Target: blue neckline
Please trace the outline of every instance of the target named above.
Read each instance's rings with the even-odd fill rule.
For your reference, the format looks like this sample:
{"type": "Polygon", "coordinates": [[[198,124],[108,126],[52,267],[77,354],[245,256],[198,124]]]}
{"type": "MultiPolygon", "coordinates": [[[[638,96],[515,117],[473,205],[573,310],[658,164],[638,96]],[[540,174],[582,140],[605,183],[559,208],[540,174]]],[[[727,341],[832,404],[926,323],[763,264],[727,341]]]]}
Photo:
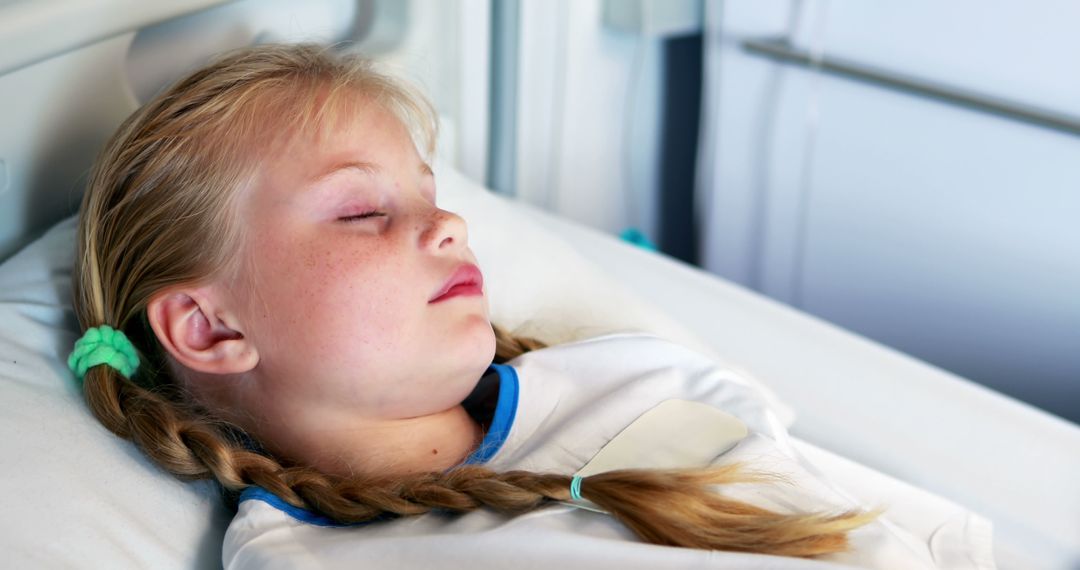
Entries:
{"type": "MultiPolygon", "coordinates": [[[[499,393],[492,422],[477,450],[466,459],[463,464],[479,464],[487,462],[501,449],[507,438],[515,420],[518,405],[519,381],[515,370],[512,366],[504,364],[491,364],[484,374],[494,371],[499,374],[499,393]]],[[[374,522],[396,518],[391,515],[381,516],[371,521],[347,524],[339,523],[325,516],[291,505],[276,495],[261,487],[253,485],[243,489],[238,501],[259,500],[299,521],[319,526],[330,527],[341,527],[360,526],[374,522]]]]}
{"type": "Polygon", "coordinates": [[[512,366],[504,364],[492,364],[485,374],[493,370],[499,374],[500,380],[499,392],[496,407],[491,424],[478,448],[465,460],[464,464],[476,464],[485,463],[493,457],[503,446],[515,421],[519,394],[519,383],[516,371],[512,366]]]}

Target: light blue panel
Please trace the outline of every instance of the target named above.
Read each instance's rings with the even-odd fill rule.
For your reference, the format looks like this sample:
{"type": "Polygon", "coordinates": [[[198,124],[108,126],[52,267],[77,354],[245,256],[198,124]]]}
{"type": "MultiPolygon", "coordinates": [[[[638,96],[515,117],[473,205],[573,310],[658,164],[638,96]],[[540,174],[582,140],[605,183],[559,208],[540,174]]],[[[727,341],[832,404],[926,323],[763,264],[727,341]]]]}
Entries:
{"type": "MultiPolygon", "coordinates": [[[[894,71],[1080,116],[1080,78],[1077,74],[1080,34],[1076,33],[1080,15],[1080,4],[1072,0],[1041,0],[1035,3],[1000,0],[908,0],[904,2],[868,2],[861,0],[835,0],[825,3],[811,2],[807,9],[825,9],[827,18],[825,47],[828,54],[867,63],[894,71]]],[[[804,29],[803,47],[809,44],[809,30],[804,29]]]]}
{"type": "Polygon", "coordinates": [[[785,32],[790,18],[790,2],[769,0],[760,2],[707,2],[705,8],[709,31],[706,41],[706,64],[708,72],[703,100],[703,147],[698,161],[699,179],[704,187],[700,193],[703,214],[701,254],[703,267],[736,283],[755,288],[760,285],[761,263],[761,228],[772,173],[762,161],[771,152],[772,136],[778,122],[775,109],[786,75],[784,68],[767,64],[760,58],[749,55],[737,46],[740,38],[763,36],[774,37],[785,32]]]}
{"type": "Polygon", "coordinates": [[[825,58],[839,57],[868,66],[1071,115],[1080,115],[1080,75],[1075,74],[1080,37],[1073,33],[1080,5],[1059,0],[1034,6],[996,1],[874,3],[835,1],[723,3],[723,17],[709,19],[725,31],[708,44],[718,77],[710,80],[714,141],[707,138],[704,168],[708,211],[703,248],[706,268],[899,349],[1074,420],[1080,420],[1080,176],[1080,138],[905,93],[773,62],[742,50],[741,40],[790,34],[796,49],[824,48],[825,58]]]}
{"type": "Polygon", "coordinates": [[[823,121],[817,136],[801,288],[802,308],[939,365],[1067,417],[1080,418],[1080,238],[1080,138],[835,79],[827,79],[821,101],[823,121]]]}

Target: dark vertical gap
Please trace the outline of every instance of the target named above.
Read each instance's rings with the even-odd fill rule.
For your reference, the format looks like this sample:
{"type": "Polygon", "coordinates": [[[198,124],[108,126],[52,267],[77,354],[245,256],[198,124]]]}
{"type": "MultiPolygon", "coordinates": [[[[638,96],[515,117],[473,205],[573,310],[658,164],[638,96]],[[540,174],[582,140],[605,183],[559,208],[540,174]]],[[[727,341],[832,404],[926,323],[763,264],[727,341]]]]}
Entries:
{"type": "Polygon", "coordinates": [[[703,33],[666,39],[663,43],[663,91],[661,141],[659,247],[663,252],[694,265],[699,265],[699,243],[695,217],[695,182],[703,71],[703,33]]]}

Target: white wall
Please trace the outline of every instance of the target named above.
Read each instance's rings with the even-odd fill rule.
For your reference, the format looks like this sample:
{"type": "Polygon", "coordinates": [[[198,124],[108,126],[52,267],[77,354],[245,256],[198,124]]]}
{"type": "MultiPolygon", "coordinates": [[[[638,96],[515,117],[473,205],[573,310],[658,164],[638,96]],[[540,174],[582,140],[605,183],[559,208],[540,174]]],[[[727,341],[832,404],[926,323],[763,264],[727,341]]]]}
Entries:
{"type": "Polygon", "coordinates": [[[490,3],[486,0],[388,0],[405,7],[408,26],[405,35],[389,50],[378,54],[379,58],[401,74],[417,82],[432,100],[440,114],[440,137],[438,153],[440,157],[455,165],[473,179],[483,182],[487,165],[490,46],[490,3]]]}
{"type": "Polygon", "coordinates": [[[617,233],[631,225],[643,230],[652,239],[656,240],[656,207],[660,97],[660,45],[658,40],[604,28],[601,0],[523,0],[521,5],[519,63],[516,191],[519,198],[602,230],[617,233]]]}
{"type": "Polygon", "coordinates": [[[1080,419],[1080,221],[1080,138],[880,87],[774,63],[744,51],[738,44],[743,38],[790,33],[796,46],[894,71],[1080,116],[1080,37],[1075,34],[1080,5],[1062,1],[1033,6],[1001,2],[915,0],[903,3],[773,1],[710,3],[710,19],[723,33],[711,40],[709,55],[719,75],[712,84],[716,140],[706,156],[711,157],[711,207],[704,248],[706,268],[887,344],[1075,420],[1080,419]]]}

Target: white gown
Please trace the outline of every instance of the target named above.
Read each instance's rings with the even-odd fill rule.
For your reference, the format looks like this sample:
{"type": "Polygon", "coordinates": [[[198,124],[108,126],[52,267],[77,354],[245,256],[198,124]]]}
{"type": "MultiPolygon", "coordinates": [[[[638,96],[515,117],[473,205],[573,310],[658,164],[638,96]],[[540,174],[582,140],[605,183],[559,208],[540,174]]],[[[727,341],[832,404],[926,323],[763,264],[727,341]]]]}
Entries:
{"type": "Polygon", "coordinates": [[[740,418],[751,434],[714,461],[714,465],[740,461],[756,470],[784,473],[795,485],[739,484],[724,490],[725,494],[774,510],[845,510],[852,507],[887,507],[883,517],[850,533],[851,551],[806,559],[658,546],[642,543],[610,516],[559,504],[511,518],[483,510],[455,517],[433,514],[344,527],[288,505],[259,488],[247,491],[225,537],[222,560],[226,569],[304,568],[487,568],[632,569],[697,568],[994,568],[990,522],[948,501],[822,451],[823,465],[811,464],[799,449],[816,449],[790,438],[758,390],[741,376],[680,345],[648,334],[620,333],[537,350],[491,368],[482,383],[498,382],[498,405],[483,444],[471,459],[499,471],[515,469],[574,474],[611,440],[644,413],[669,398],[707,403],[740,418]]]}

